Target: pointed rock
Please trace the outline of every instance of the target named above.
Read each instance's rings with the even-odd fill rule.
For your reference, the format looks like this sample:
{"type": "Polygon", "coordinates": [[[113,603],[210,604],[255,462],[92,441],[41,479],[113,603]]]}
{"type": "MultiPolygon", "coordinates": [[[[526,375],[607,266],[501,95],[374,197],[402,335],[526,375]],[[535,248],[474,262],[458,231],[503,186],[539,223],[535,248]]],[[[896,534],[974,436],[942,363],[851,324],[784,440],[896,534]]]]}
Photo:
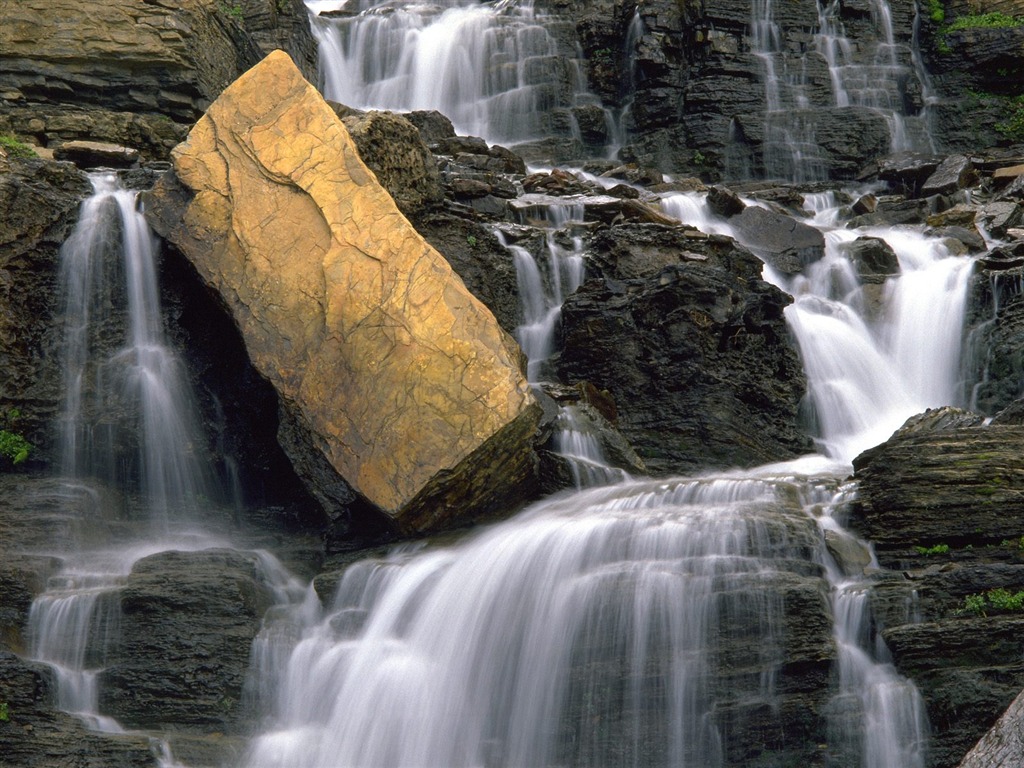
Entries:
{"type": "Polygon", "coordinates": [[[521,351],[441,257],[409,224],[359,156],[346,127],[283,52],[274,52],[226,89],[173,154],[177,182],[166,177],[149,201],[154,227],[181,249],[226,305],[241,332],[253,364],[279,393],[286,450],[304,479],[329,512],[348,502],[344,481],[405,532],[429,530],[515,507],[532,475],[532,439],[540,413],[521,370],[521,351]]]}

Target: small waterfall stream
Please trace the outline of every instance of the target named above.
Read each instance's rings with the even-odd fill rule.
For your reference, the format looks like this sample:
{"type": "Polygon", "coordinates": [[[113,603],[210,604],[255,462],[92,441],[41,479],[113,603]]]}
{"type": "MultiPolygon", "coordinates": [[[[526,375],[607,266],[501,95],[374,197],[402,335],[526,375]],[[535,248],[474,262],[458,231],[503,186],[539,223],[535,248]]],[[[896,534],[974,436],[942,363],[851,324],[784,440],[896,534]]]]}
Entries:
{"type": "MultiPolygon", "coordinates": [[[[92,173],[93,194],[82,203],[79,222],[62,249],[61,283],[65,318],[64,349],[65,402],[60,421],[62,486],[69,511],[85,507],[86,511],[74,530],[82,532],[79,540],[53,543],[63,567],[31,605],[26,633],[30,658],[48,664],[54,671],[57,707],[80,717],[92,729],[110,733],[124,732],[118,721],[100,712],[98,679],[110,659],[116,656],[120,640],[121,590],[138,560],[167,550],[194,551],[233,545],[199,526],[199,515],[210,516],[221,494],[212,481],[197,422],[197,410],[183,363],[169,343],[163,329],[156,273],[156,241],[137,205],[137,193],[123,188],[114,172],[92,173]]],[[[260,575],[281,603],[294,597],[282,567],[269,553],[256,552],[260,575]]],[[[165,768],[177,767],[167,743],[154,739],[153,750],[158,763],[165,768]]]]}
{"type": "Polygon", "coordinates": [[[586,90],[586,79],[575,52],[561,50],[530,2],[479,3],[472,0],[445,0],[432,4],[408,4],[363,0],[355,3],[309,2],[312,30],[319,43],[322,87],[325,97],[355,108],[403,111],[435,109],[447,116],[461,134],[480,136],[493,143],[515,144],[561,134],[569,138],[578,132],[571,108],[600,102],[586,90]]]}
{"type": "Polygon", "coordinates": [[[823,108],[858,108],[882,116],[888,127],[890,152],[935,150],[928,126],[927,77],[916,49],[916,34],[908,46],[896,42],[890,6],[886,0],[871,0],[869,6],[876,40],[850,40],[841,17],[841,4],[835,0],[817,0],[818,29],[813,33],[813,44],[796,55],[779,25],[772,0],[755,0],[752,6],[750,53],[761,62],[766,104],[762,152],[765,177],[805,182],[829,178],[828,162],[819,142],[817,123],[823,108]],[[826,104],[816,92],[814,79],[817,62],[810,57],[819,56],[825,61],[831,86],[831,98],[826,104]],[[910,101],[921,101],[919,111],[907,105],[910,101]]]}

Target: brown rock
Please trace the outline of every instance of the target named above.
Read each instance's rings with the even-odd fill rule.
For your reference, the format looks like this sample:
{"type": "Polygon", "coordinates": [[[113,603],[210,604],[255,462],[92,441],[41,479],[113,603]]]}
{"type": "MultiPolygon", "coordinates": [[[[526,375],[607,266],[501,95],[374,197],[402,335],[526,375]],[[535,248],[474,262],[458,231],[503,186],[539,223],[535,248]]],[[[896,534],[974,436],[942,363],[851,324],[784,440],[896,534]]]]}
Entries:
{"type": "MultiPolygon", "coordinates": [[[[421,530],[514,507],[533,466],[530,441],[540,413],[522,374],[520,351],[486,308],[468,292],[446,261],[415,232],[361,160],[341,121],[283,52],[275,52],[229,87],[173,154],[177,176],[192,193],[183,210],[175,207],[173,179],[163,183],[152,201],[154,225],[185,252],[206,282],[219,292],[241,331],[255,367],[278,389],[285,420],[304,434],[304,445],[288,448],[326,462],[360,494],[405,531],[421,530]]],[[[310,488],[329,509],[339,502],[332,489],[310,488]]]]}
{"type": "Polygon", "coordinates": [[[387,112],[375,111],[344,117],[343,121],[357,148],[361,159],[373,171],[381,185],[387,190],[403,213],[410,217],[440,205],[444,198],[440,174],[434,159],[415,125],[402,116],[387,112]]]}
{"type": "Polygon", "coordinates": [[[138,148],[147,157],[164,158],[222,89],[261,57],[260,46],[286,47],[309,74],[315,72],[315,48],[302,0],[248,0],[240,4],[218,0],[117,0],[21,0],[3,3],[0,27],[0,130],[31,136],[43,146],[78,139],[112,142],[138,148]]]}

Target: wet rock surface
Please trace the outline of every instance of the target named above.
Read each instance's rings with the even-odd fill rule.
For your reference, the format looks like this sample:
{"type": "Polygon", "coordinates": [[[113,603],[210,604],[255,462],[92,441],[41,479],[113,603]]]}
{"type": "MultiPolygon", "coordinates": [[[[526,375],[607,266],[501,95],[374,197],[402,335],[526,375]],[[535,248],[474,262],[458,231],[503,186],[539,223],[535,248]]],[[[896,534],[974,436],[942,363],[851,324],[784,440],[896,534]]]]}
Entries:
{"type": "Polygon", "coordinates": [[[1021,465],[1018,448],[1024,438],[1024,428],[1017,424],[987,425],[979,415],[945,407],[913,418],[887,442],[855,459],[858,496],[851,509],[850,525],[873,542],[880,563],[895,570],[877,584],[872,599],[879,628],[900,671],[916,682],[924,697],[932,730],[929,766],[953,766],[991,726],[1024,686],[1022,618],[1018,610],[1007,608],[1005,600],[1024,590],[1024,558],[1020,544],[1024,523],[1019,496],[1021,465]]]}
{"type": "Polygon", "coordinates": [[[39,449],[34,456],[39,459],[50,458],[50,431],[62,399],[59,356],[55,347],[59,321],[59,300],[58,279],[60,247],[77,222],[79,203],[90,192],[90,186],[84,175],[69,163],[56,163],[39,160],[10,160],[6,170],[0,168],[0,365],[5,373],[0,378],[0,407],[5,412],[13,407],[22,413],[17,428],[39,449]]]}
{"type": "Polygon", "coordinates": [[[174,726],[209,732],[234,732],[241,728],[242,690],[253,638],[259,629],[262,616],[273,601],[259,577],[255,555],[228,550],[207,550],[193,553],[168,551],[137,561],[120,594],[122,639],[102,675],[100,708],[129,728],[169,728],[174,726]]]}
{"type": "MultiPolygon", "coordinates": [[[[803,394],[804,376],[781,314],[789,298],[759,279],[761,262],[728,240],[661,232],[662,236],[675,237],[678,262],[644,277],[626,278],[610,273],[588,281],[567,301],[563,309],[559,375],[566,381],[584,380],[611,393],[618,407],[619,427],[653,473],[684,472],[706,467],[749,466],[799,455],[810,447],[799,425],[798,404],[803,394]]],[[[624,243],[644,230],[624,228],[618,233],[624,243]]]]}

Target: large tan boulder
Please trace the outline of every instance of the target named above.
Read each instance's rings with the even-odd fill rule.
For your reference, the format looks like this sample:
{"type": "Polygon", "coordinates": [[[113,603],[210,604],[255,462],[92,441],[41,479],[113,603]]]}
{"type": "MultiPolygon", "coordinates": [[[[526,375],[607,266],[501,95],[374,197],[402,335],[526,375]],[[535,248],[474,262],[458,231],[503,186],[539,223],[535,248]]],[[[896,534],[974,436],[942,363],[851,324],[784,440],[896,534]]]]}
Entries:
{"type": "Polygon", "coordinates": [[[414,230],[360,158],[344,125],[284,53],[276,51],[228,87],[173,154],[175,172],[186,193],[176,192],[172,178],[160,183],[149,204],[154,226],[185,253],[205,281],[219,293],[241,331],[252,362],[279,392],[291,459],[325,505],[338,504],[342,496],[314,469],[321,457],[362,496],[405,532],[426,530],[513,506],[533,464],[531,442],[540,413],[522,373],[521,351],[484,306],[470,294],[448,263],[414,230]]]}

